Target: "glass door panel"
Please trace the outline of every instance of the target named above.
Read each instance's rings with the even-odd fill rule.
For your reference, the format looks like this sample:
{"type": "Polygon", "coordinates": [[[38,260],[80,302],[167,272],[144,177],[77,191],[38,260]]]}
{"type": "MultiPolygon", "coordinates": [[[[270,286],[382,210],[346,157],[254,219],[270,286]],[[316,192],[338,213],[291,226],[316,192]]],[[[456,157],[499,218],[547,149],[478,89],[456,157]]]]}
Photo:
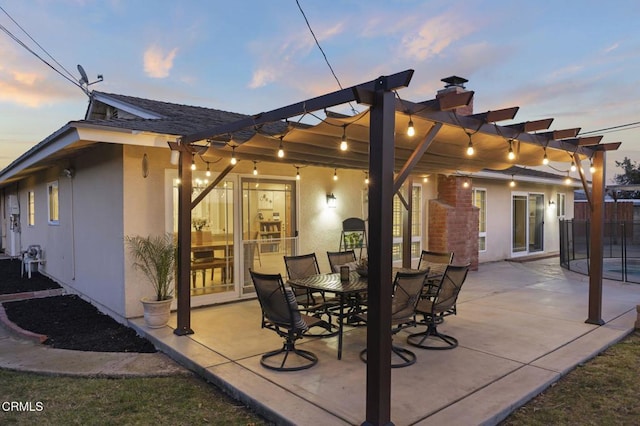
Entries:
{"type": "Polygon", "coordinates": [[[537,252],[543,250],[544,201],[544,196],[541,194],[529,194],[529,252],[537,252]]]}
{"type": "Polygon", "coordinates": [[[517,253],[526,252],[527,248],[527,197],[524,195],[513,195],[512,200],[512,222],[513,226],[512,233],[512,252],[517,253]]]}
{"type": "Polygon", "coordinates": [[[286,277],[286,270],[282,256],[296,254],[297,240],[296,231],[297,227],[295,210],[296,202],[295,181],[271,179],[242,178],[242,245],[244,262],[242,269],[242,294],[253,293],[254,289],[250,278],[249,269],[253,269],[265,273],[279,273],[286,277]]]}

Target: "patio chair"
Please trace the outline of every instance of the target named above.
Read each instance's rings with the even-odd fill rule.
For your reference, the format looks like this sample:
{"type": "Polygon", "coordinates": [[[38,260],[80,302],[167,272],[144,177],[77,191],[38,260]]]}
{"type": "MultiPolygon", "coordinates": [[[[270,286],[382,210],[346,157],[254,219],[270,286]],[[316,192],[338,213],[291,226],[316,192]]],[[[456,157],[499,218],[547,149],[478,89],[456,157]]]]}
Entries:
{"type": "MultiPolygon", "coordinates": [[[[340,272],[340,266],[349,266],[350,270],[355,270],[357,265],[356,255],[354,250],[344,250],[346,251],[331,252],[327,252],[328,259],[331,271],[335,273],[340,272]]],[[[346,323],[350,325],[365,325],[357,319],[357,314],[366,312],[367,296],[366,292],[361,292],[354,295],[350,295],[348,301],[352,307],[345,317],[346,319],[346,323]]]]}
{"type": "Polygon", "coordinates": [[[302,314],[298,309],[294,294],[290,287],[284,285],[281,274],[264,274],[249,270],[262,311],[262,328],[267,328],[274,331],[285,340],[282,348],[262,354],[260,364],[266,368],[278,371],[296,371],[313,367],[318,361],[317,356],[312,352],[296,348],[294,343],[303,337],[303,333],[313,326],[323,323],[321,319],[302,314]]]}
{"type": "Polygon", "coordinates": [[[413,346],[428,349],[441,350],[452,349],[458,346],[458,340],[451,336],[438,332],[437,325],[443,317],[456,314],[455,305],[462,286],[466,279],[469,269],[469,265],[460,266],[448,265],[440,282],[435,291],[435,297],[432,299],[423,299],[419,301],[416,307],[416,314],[423,316],[423,320],[417,323],[420,325],[427,325],[425,332],[410,334],[407,339],[407,343],[413,346]]]}
{"type": "MultiPolygon", "coordinates": [[[[425,280],[429,270],[425,270],[415,271],[397,272],[394,281],[394,289],[392,302],[391,329],[392,336],[405,328],[415,326],[415,310],[421,295],[425,280]]],[[[394,345],[392,341],[392,355],[394,354],[401,359],[398,363],[392,360],[391,368],[397,368],[409,366],[415,363],[416,359],[416,354],[407,349],[394,345]]],[[[366,364],[367,360],[366,356],[367,350],[366,348],[360,352],[360,357],[366,364]]],[[[357,315],[365,322],[368,318],[366,313],[357,315]]]]}
{"type": "Polygon", "coordinates": [[[331,252],[327,252],[328,259],[331,271],[332,272],[340,272],[340,266],[347,265],[353,265],[353,268],[349,269],[355,269],[356,257],[354,250],[345,250],[347,251],[331,252]]]}
{"type": "Polygon", "coordinates": [[[196,288],[196,283],[197,271],[201,271],[203,287],[206,287],[206,272],[211,269],[211,275],[210,279],[213,280],[215,269],[220,269],[220,273],[222,282],[225,283],[227,279],[226,273],[227,267],[227,262],[223,259],[214,257],[214,250],[207,250],[205,251],[193,251],[192,254],[191,265],[192,283],[192,287],[196,288]]]}
{"type": "MultiPolygon", "coordinates": [[[[327,300],[322,292],[314,292],[308,289],[298,288],[292,285],[292,289],[296,297],[296,301],[301,308],[309,314],[319,318],[323,315],[327,315],[327,322],[330,326],[329,333],[319,334],[305,333],[305,336],[322,337],[328,337],[333,336],[337,333],[337,329],[332,323],[329,307],[336,306],[339,302],[335,299],[327,300]],[[330,329],[335,327],[335,330],[330,329]]],[[[293,256],[283,256],[289,279],[294,279],[305,278],[314,275],[320,274],[320,271],[315,253],[293,256]]]]}
{"type": "Polygon", "coordinates": [[[436,289],[445,271],[447,266],[453,262],[454,252],[442,252],[422,250],[418,266],[418,269],[429,268],[431,277],[427,279],[427,284],[423,290],[423,298],[433,298],[434,294],[430,292],[436,289]]]}

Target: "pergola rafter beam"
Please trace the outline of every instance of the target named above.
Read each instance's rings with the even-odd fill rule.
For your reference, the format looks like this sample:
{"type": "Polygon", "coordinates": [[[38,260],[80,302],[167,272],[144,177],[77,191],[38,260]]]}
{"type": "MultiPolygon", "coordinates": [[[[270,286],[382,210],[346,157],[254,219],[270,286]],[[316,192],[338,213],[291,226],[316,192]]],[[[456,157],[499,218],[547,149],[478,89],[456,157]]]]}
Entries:
{"type": "Polygon", "coordinates": [[[467,117],[476,119],[481,121],[485,123],[493,123],[495,122],[513,119],[516,115],[520,107],[509,107],[511,108],[499,109],[501,110],[488,111],[481,113],[473,114],[467,117]]]}
{"type": "Polygon", "coordinates": [[[549,117],[548,119],[544,119],[513,124],[507,125],[505,127],[511,128],[516,130],[520,132],[533,132],[548,129],[551,125],[554,119],[549,117]]]}
{"type": "Polygon", "coordinates": [[[581,129],[582,128],[574,128],[570,129],[566,129],[549,131],[550,132],[537,133],[537,135],[548,139],[553,139],[557,140],[569,138],[573,138],[577,136],[581,129]]]}

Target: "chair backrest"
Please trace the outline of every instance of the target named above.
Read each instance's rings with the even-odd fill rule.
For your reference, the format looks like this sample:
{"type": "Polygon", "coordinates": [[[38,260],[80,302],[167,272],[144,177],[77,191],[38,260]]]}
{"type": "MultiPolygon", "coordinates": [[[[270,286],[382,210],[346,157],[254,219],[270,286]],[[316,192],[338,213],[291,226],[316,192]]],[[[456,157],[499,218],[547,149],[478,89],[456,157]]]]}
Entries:
{"type": "Polygon", "coordinates": [[[448,265],[437,291],[433,305],[434,313],[444,312],[455,306],[461,288],[466,279],[470,265],[461,265],[463,266],[448,265]]]}
{"type": "Polygon", "coordinates": [[[439,252],[424,250],[422,250],[418,266],[418,269],[421,269],[429,267],[432,274],[442,274],[445,272],[446,266],[452,263],[454,256],[454,252],[439,252]]]}
{"type": "Polygon", "coordinates": [[[294,293],[290,287],[285,287],[284,283],[280,274],[266,274],[260,273],[250,270],[250,272],[262,311],[264,319],[278,326],[295,331],[306,331],[308,327],[300,315],[294,293]]]}
{"type": "Polygon", "coordinates": [[[291,256],[284,256],[284,261],[286,266],[288,277],[291,279],[297,279],[319,274],[320,272],[317,260],[315,253],[310,253],[310,254],[291,256]]]}
{"type": "Polygon", "coordinates": [[[392,321],[402,321],[412,319],[414,316],[416,306],[420,298],[426,277],[430,271],[428,269],[417,271],[397,272],[394,281],[394,293],[392,303],[392,321]]]}
{"type": "Polygon", "coordinates": [[[197,251],[193,251],[192,254],[192,261],[195,263],[205,262],[209,262],[213,260],[214,258],[214,251],[212,250],[199,250],[197,251]]]}
{"type": "Polygon", "coordinates": [[[339,272],[339,267],[344,264],[356,262],[356,256],[354,250],[345,250],[347,251],[333,252],[327,252],[327,254],[331,270],[331,272],[339,272]]]}

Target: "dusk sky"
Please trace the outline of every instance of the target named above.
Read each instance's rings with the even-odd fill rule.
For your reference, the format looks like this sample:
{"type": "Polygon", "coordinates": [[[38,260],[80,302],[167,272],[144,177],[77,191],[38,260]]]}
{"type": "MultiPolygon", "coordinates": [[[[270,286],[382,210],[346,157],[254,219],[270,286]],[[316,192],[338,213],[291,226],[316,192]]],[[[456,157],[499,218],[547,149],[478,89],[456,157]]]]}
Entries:
{"type": "MultiPolygon", "coordinates": [[[[308,29],[295,0],[244,1],[86,0],[0,0],[0,131],[0,169],[71,120],[83,120],[88,102],[86,94],[12,39],[9,32],[70,79],[78,81],[77,63],[84,67],[92,83],[100,73],[105,80],[88,87],[94,90],[251,114],[276,108],[340,89],[308,29]]],[[[582,127],[582,133],[640,122],[640,1],[634,0],[589,1],[567,0],[488,0],[482,1],[352,0],[338,1],[298,0],[343,87],[409,69],[416,70],[410,86],[398,92],[403,99],[420,101],[433,98],[446,76],[457,75],[468,79],[467,89],[475,91],[474,104],[475,112],[520,106],[515,122],[555,117],[551,129],[582,127]]],[[[640,162],[640,123],[617,131],[602,132],[605,142],[623,141],[620,152],[608,153],[607,181],[622,170],[612,164],[625,156],[640,162]]]]}

